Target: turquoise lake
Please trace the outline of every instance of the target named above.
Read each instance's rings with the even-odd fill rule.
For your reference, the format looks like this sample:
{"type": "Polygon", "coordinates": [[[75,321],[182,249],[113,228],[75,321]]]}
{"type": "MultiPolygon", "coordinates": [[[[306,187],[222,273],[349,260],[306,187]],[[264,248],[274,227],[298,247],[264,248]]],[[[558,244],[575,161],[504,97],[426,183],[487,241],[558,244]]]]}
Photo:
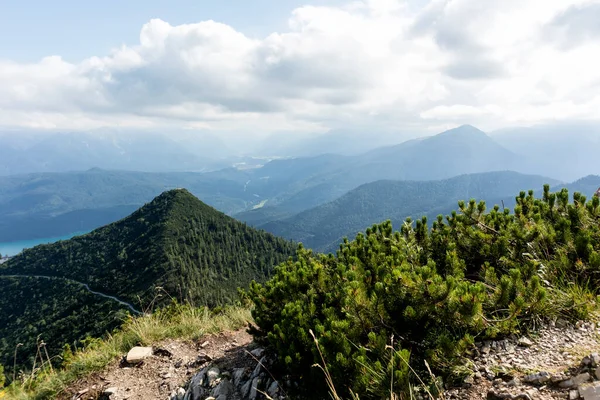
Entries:
{"type": "Polygon", "coordinates": [[[9,256],[13,256],[19,253],[24,249],[30,248],[40,244],[44,244],[56,242],[56,241],[69,239],[75,236],[81,235],[87,233],[89,233],[85,231],[80,232],[76,232],[66,235],[55,237],[26,240],[10,242],[0,242],[0,254],[3,256],[7,255],[9,256]]]}

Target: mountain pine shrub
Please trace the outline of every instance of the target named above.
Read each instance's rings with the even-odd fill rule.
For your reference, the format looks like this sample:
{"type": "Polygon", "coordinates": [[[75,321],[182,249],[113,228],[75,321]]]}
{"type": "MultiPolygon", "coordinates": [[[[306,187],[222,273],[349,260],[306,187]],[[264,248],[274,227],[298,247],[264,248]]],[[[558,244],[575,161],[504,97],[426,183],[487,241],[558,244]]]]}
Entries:
{"type": "Polygon", "coordinates": [[[577,192],[570,203],[567,190],[551,194],[547,185],[542,199],[534,198],[533,191],[520,193],[513,214],[496,206],[487,213],[485,202],[459,202],[458,210],[445,218],[440,216],[430,226],[425,218],[413,222],[409,219],[395,233],[389,221],[371,227],[353,241],[344,240],[335,256],[316,254],[300,246],[297,259],[281,264],[272,279],[264,284],[253,283],[248,294],[254,305],[255,337],[272,345],[289,373],[310,384],[302,386],[324,389],[322,371],[312,366],[321,362],[321,356],[309,332],[314,332],[334,384],[346,393],[353,392],[365,399],[388,397],[391,391],[404,393],[413,377],[407,365],[426,375],[423,361],[427,360],[438,373],[448,373],[472,345],[475,338],[492,338],[516,332],[542,320],[559,316],[576,319],[587,316],[600,284],[600,210],[598,197],[588,201],[577,192]]]}

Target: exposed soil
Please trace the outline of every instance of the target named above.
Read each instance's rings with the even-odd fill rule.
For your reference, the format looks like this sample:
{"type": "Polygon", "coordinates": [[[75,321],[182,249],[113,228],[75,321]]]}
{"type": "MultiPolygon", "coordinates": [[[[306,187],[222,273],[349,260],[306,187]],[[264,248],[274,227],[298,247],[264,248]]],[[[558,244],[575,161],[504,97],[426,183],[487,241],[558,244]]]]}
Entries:
{"type": "Polygon", "coordinates": [[[123,360],[116,361],[109,365],[103,372],[94,374],[71,385],[59,399],[64,400],[95,400],[109,397],[102,395],[108,390],[112,391],[111,400],[167,400],[172,392],[185,385],[194,374],[211,360],[221,360],[235,364],[248,362],[247,350],[252,340],[250,335],[243,329],[238,331],[221,333],[216,335],[208,335],[194,342],[189,341],[167,340],[153,346],[153,355],[137,365],[129,365],[123,360]]]}

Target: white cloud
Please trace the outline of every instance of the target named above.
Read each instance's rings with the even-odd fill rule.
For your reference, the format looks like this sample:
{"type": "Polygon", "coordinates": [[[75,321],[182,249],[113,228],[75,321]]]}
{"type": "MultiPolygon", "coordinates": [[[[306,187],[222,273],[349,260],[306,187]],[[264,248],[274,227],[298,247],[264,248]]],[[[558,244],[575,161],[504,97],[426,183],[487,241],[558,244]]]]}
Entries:
{"type": "Polygon", "coordinates": [[[48,56],[37,63],[23,64],[0,60],[0,125],[72,129],[94,128],[99,126],[180,127],[235,131],[323,130],[343,126],[425,127],[450,123],[476,123],[489,129],[511,124],[542,122],[559,118],[598,119],[600,76],[600,32],[593,16],[600,13],[599,0],[507,0],[492,2],[476,0],[434,0],[418,11],[401,0],[365,0],[351,2],[340,8],[313,6],[298,7],[290,16],[287,30],[259,39],[249,37],[227,25],[213,21],[175,26],[156,18],[142,27],[138,44],[115,49],[111,54],[95,56],[74,65],[57,56],[48,56]]]}

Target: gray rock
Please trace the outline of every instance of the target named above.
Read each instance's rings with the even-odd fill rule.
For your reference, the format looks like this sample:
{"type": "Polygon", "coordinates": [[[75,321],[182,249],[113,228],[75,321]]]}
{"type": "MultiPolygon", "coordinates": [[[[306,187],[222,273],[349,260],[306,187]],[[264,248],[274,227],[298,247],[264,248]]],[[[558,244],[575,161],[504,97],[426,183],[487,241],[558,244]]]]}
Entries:
{"type": "Polygon", "coordinates": [[[233,370],[232,378],[234,386],[240,384],[241,381],[246,372],[246,368],[237,368],[233,370]]]}
{"type": "Polygon", "coordinates": [[[580,385],[590,380],[590,374],[586,372],[578,375],[567,380],[563,381],[558,384],[559,387],[568,389],[575,388],[580,385]]]}
{"type": "Polygon", "coordinates": [[[583,366],[590,367],[594,368],[600,366],[600,354],[597,353],[593,353],[583,358],[582,363],[583,366]]]}
{"type": "Polygon", "coordinates": [[[572,388],[576,386],[574,383],[573,378],[569,378],[569,379],[559,382],[558,385],[561,388],[568,389],[572,388]]]}
{"type": "Polygon", "coordinates": [[[252,381],[251,379],[247,381],[241,386],[240,392],[241,396],[245,399],[249,397],[252,386],[253,379],[252,381]]]}
{"type": "Polygon", "coordinates": [[[257,377],[252,380],[250,391],[248,398],[250,400],[255,400],[257,396],[258,392],[257,390],[259,386],[260,382],[260,378],[258,377],[257,377]]]}
{"type": "Polygon", "coordinates": [[[594,383],[583,384],[579,386],[578,390],[581,397],[585,400],[600,400],[600,382],[592,382],[594,383]]]}
{"type": "Polygon", "coordinates": [[[151,356],[152,356],[152,347],[142,347],[136,346],[131,349],[128,353],[126,357],[126,362],[132,364],[136,364],[151,356]]]}
{"type": "Polygon", "coordinates": [[[547,372],[543,371],[538,373],[528,375],[523,378],[523,381],[530,384],[538,385],[542,385],[548,383],[551,379],[551,375],[547,372]]]}
{"type": "Polygon", "coordinates": [[[215,397],[215,400],[227,400],[234,391],[234,388],[232,384],[229,380],[225,379],[220,382],[211,392],[211,396],[215,397]]]}
{"type": "Polygon", "coordinates": [[[275,381],[273,381],[269,386],[267,390],[267,394],[273,399],[277,398],[277,397],[279,390],[279,386],[277,382],[275,381]]]}
{"type": "Polygon", "coordinates": [[[585,373],[580,374],[575,377],[574,380],[575,385],[578,386],[590,381],[591,379],[591,377],[589,373],[585,372],[585,373]]]}
{"type": "Polygon", "coordinates": [[[494,390],[490,390],[487,394],[487,399],[490,400],[530,400],[533,398],[527,393],[522,393],[515,395],[510,394],[512,393],[504,392],[498,392],[494,390]]]}
{"type": "Polygon", "coordinates": [[[256,366],[250,378],[251,380],[255,378],[260,374],[262,367],[262,365],[264,365],[266,361],[266,357],[262,357],[258,364],[256,366]]]}
{"type": "Polygon", "coordinates": [[[597,367],[594,372],[594,374],[597,380],[600,380],[600,367],[597,367]]]}
{"type": "Polygon", "coordinates": [[[522,347],[530,347],[534,344],[531,340],[526,337],[523,337],[518,340],[518,345],[522,347]]]}
{"type": "Polygon", "coordinates": [[[557,373],[559,374],[553,374],[551,377],[551,382],[555,384],[557,384],[560,382],[568,380],[569,378],[566,374],[562,373],[557,373]]]}
{"type": "Polygon", "coordinates": [[[580,398],[580,395],[578,390],[570,390],[569,393],[569,400],[576,400],[580,398]]]}
{"type": "Polygon", "coordinates": [[[468,375],[463,381],[464,385],[468,387],[472,386],[474,383],[474,377],[472,375],[468,375]]]}
{"type": "Polygon", "coordinates": [[[262,348],[259,348],[252,350],[250,353],[254,356],[259,359],[264,355],[265,350],[262,348]]]}
{"type": "Polygon", "coordinates": [[[184,397],[186,392],[184,388],[179,387],[176,392],[176,399],[179,400],[183,400],[184,397]]]}
{"type": "Polygon", "coordinates": [[[510,381],[507,384],[507,386],[512,387],[517,387],[521,385],[521,381],[520,379],[515,377],[510,381]]]}

